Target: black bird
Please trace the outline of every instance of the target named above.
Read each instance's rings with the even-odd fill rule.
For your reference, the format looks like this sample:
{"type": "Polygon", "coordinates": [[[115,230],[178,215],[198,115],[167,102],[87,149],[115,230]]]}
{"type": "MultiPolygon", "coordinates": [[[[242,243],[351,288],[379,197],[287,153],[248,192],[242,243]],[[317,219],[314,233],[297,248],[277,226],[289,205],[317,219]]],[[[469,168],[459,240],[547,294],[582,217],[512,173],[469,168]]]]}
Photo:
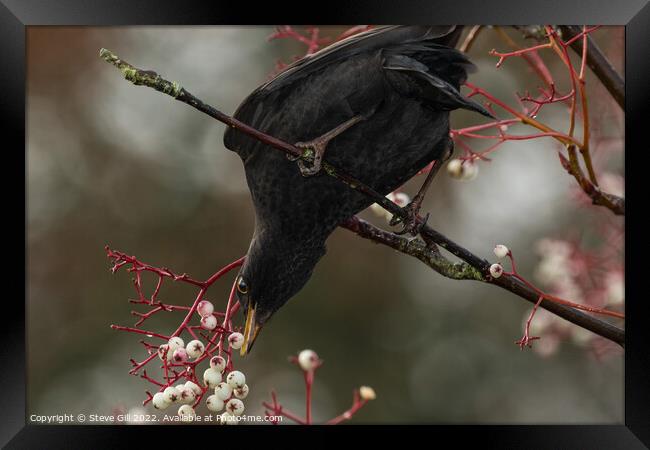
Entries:
{"type": "MultiPolygon", "coordinates": [[[[245,355],[269,318],[305,285],[318,261],[326,252],[325,241],[339,223],[371,205],[373,200],[320,171],[321,157],[384,195],[396,189],[433,161],[444,161],[454,149],[449,134],[449,110],[464,108],[491,116],[484,108],[462,96],[458,90],[473,66],[464,55],[454,49],[463,29],[453,26],[386,26],[367,31],[336,43],[298,61],[252,92],[234,114],[237,119],[265,133],[312,151],[313,158],[292,163],[279,152],[232,128],[226,129],[224,145],[241,156],[256,213],[255,229],[245,262],[237,280],[238,297],[246,313],[245,341],[240,354],[245,355]]],[[[411,223],[404,224],[409,231],[417,234],[417,211],[431,177],[427,179],[411,205],[411,223]]]]}

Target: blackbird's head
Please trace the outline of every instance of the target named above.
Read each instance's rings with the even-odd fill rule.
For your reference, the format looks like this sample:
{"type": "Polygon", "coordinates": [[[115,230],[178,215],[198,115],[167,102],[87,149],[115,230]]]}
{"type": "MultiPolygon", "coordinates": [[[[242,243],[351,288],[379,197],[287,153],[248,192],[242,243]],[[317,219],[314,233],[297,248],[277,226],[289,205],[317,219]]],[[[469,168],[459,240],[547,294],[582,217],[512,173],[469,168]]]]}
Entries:
{"type": "Polygon", "coordinates": [[[325,245],[309,245],[299,240],[284,236],[275,236],[271,238],[268,233],[256,234],[252,241],[245,261],[236,280],[237,295],[245,314],[244,342],[239,353],[244,356],[250,351],[262,328],[276,311],[280,308],[306,284],[310,277],[317,262],[325,253],[325,245]]]}

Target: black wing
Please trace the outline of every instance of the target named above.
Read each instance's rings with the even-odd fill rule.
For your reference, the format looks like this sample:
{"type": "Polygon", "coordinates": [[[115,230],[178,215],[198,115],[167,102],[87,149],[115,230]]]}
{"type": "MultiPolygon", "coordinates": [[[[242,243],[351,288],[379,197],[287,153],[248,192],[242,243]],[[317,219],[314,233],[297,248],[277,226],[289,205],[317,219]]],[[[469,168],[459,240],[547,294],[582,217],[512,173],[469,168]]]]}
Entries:
{"type": "MultiPolygon", "coordinates": [[[[331,45],[311,55],[305,57],[292,64],[273,78],[259,87],[246,98],[239,107],[234,116],[239,120],[256,128],[265,112],[265,99],[270,103],[280,101],[278,96],[274,97],[280,91],[307,76],[338,62],[346,60],[355,55],[379,50],[384,48],[412,43],[414,45],[424,42],[446,45],[455,45],[463,29],[455,26],[383,26],[355,35],[331,45]]],[[[238,152],[243,143],[239,138],[244,136],[234,129],[228,128],[224,136],[224,143],[227,148],[238,152]]],[[[471,63],[465,60],[465,69],[470,67],[471,63]]]]}

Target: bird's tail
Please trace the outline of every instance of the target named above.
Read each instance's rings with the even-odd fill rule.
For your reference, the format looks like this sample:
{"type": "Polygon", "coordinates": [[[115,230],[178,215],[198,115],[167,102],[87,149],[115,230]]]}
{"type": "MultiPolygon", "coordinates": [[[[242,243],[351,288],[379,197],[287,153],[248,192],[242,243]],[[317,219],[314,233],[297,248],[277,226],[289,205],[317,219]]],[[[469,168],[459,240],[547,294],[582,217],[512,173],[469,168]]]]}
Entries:
{"type": "Polygon", "coordinates": [[[460,92],[460,86],[466,81],[468,73],[474,72],[476,68],[463,53],[450,46],[457,44],[462,30],[458,27],[449,34],[432,38],[423,37],[422,39],[392,46],[383,50],[384,63],[383,68],[393,74],[388,76],[394,87],[405,95],[418,98],[437,107],[450,110],[461,108],[471,110],[492,118],[492,114],[479,104],[463,96],[460,92]]]}

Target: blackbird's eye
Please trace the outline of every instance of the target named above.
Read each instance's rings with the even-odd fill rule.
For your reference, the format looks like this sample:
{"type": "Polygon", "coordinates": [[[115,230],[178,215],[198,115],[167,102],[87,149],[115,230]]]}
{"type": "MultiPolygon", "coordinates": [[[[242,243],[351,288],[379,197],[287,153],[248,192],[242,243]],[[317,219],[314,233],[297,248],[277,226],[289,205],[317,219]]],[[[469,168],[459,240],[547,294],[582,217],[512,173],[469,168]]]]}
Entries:
{"type": "Polygon", "coordinates": [[[249,289],[248,286],[244,280],[243,277],[240,277],[238,282],[237,285],[237,290],[242,294],[247,294],[249,289]]]}

